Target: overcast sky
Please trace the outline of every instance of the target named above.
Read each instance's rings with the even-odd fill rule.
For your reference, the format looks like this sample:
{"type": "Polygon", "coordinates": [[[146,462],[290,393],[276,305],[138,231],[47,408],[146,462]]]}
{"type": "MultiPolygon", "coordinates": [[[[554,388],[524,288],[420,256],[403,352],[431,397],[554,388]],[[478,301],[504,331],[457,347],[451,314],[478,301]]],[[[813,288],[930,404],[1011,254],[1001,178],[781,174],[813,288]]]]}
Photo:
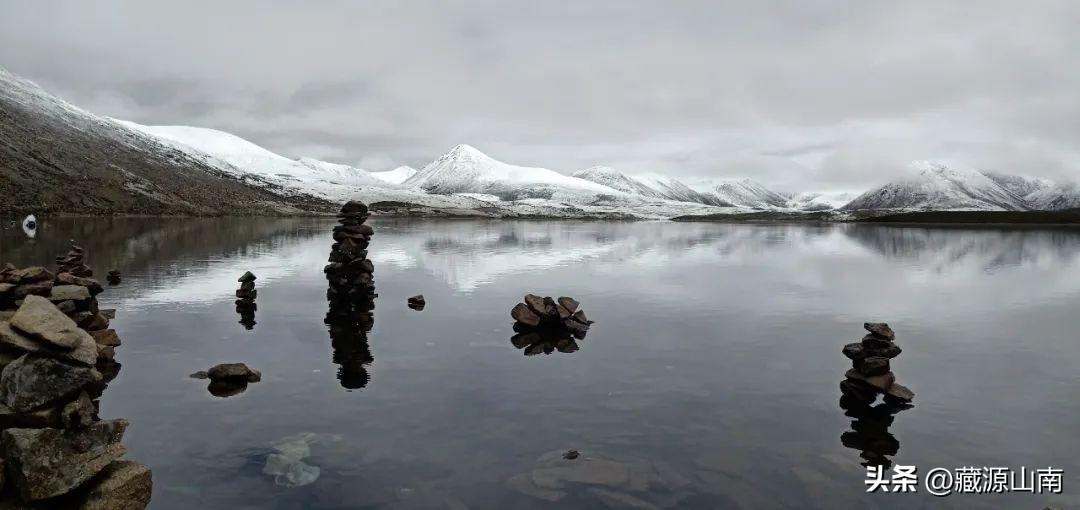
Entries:
{"type": "Polygon", "coordinates": [[[93,112],[147,124],[178,124],[210,127],[232,132],[286,156],[308,156],[380,170],[403,164],[420,167],[459,143],[469,143],[499,160],[568,172],[597,164],[682,176],[748,176],[785,189],[860,189],[889,180],[914,159],[944,159],[981,168],[1058,178],[1080,177],[1080,2],[1066,1],[719,1],[339,2],[139,1],[4,2],[0,7],[0,64],[93,112]]]}

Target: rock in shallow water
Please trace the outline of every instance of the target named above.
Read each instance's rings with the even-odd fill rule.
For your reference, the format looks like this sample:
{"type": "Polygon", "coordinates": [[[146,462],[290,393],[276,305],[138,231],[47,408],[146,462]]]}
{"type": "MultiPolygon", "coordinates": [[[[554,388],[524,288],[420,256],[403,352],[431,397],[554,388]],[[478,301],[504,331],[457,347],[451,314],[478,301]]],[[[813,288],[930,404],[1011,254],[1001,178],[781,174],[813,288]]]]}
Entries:
{"type": "Polygon", "coordinates": [[[243,363],[226,363],[214,366],[207,371],[207,375],[210,379],[215,381],[256,382],[261,381],[261,373],[257,370],[252,369],[243,363]]]}
{"type": "Polygon", "coordinates": [[[4,431],[0,439],[10,480],[25,501],[32,501],[54,497],[66,493],[88,481],[100,472],[109,464],[124,454],[125,448],[120,442],[128,424],[125,419],[98,422],[84,429],[71,431],[56,429],[9,429],[4,431]]]}

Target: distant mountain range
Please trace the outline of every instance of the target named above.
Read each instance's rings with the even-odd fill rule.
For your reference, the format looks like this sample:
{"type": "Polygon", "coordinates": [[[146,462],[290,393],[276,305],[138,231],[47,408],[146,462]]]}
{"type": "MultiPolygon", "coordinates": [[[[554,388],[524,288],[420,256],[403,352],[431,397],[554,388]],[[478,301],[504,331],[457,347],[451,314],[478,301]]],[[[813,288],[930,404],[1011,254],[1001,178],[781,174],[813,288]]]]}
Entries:
{"type": "Polygon", "coordinates": [[[633,175],[605,166],[587,168],[568,175],[549,169],[511,165],[497,160],[466,144],[459,145],[419,170],[404,166],[380,173],[306,157],[286,158],[230,133],[206,128],[183,126],[149,126],[94,115],[69,104],[0,67],[0,212],[56,212],[102,214],[293,214],[333,210],[334,205],[352,198],[392,205],[395,212],[505,216],[628,217],[663,218],[686,215],[762,211],[808,212],[837,210],[839,215],[849,211],[1028,210],[1060,210],[1080,207],[1080,189],[1035,178],[974,170],[932,161],[914,162],[910,176],[857,195],[841,192],[780,193],[750,179],[719,179],[685,182],[670,176],[651,174],[633,175]]]}

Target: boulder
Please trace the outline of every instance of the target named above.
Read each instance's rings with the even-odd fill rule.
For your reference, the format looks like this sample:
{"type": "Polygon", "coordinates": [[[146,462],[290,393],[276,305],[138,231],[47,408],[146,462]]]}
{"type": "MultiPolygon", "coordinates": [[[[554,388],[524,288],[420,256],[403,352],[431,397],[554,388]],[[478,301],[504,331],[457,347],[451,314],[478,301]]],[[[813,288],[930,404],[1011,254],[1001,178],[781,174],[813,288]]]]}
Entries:
{"type": "Polygon", "coordinates": [[[88,300],[91,296],[89,289],[85,287],[76,285],[54,285],[51,289],[49,300],[55,303],[63,301],[79,301],[88,300]]]}
{"type": "Polygon", "coordinates": [[[578,301],[572,298],[563,296],[558,298],[558,304],[562,306],[572,314],[577,311],[577,309],[580,304],[578,301]]]}
{"type": "Polygon", "coordinates": [[[243,363],[226,363],[214,366],[207,371],[207,377],[213,381],[232,381],[257,382],[261,380],[261,374],[259,371],[252,369],[243,363]]]}
{"type": "Polygon", "coordinates": [[[868,322],[864,324],[864,328],[872,334],[891,341],[895,340],[895,335],[893,331],[887,323],[876,323],[868,322]]]}
{"type": "MultiPolygon", "coordinates": [[[[63,349],[73,349],[80,345],[88,335],[85,331],[81,330],[76,323],[69,318],[47,299],[36,296],[28,296],[10,321],[11,326],[31,336],[49,343],[63,349]]],[[[81,289],[85,292],[85,288],[77,287],[81,289]]]]}
{"type": "Polygon", "coordinates": [[[89,278],[78,277],[68,273],[58,273],[55,280],[58,285],[75,285],[85,287],[92,296],[95,296],[104,290],[103,286],[95,279],[89,278]]]}
{"type": "Polygon", "coordinates": [[[81,341],[80,345],[72,350],[64,350],[47,343],[25,335],[11,327],[8,322],[0,322],[0,345],[14,351],[34,353],[61,360],[70,361],[88,366],[94,365],[97,355],[96,345],[89,335],[81,341]]]}
{"type": "Polygon", "coordinates": [[[88,333],[98,345],[109,346],[115,347],[121,345],[121,341],[114,329],[105,329],[88,333]]]}
{"type": "Polygon", "coordinates": [[[21,284],[17,286],[9,292],[10,299],[19,300],[24,298],[30,295],[45,296],[49,295],[53,286],[53,280],[46,280],[44,281],[21,284]]]}
{"type": "Polygon", "coordinates": [[[540,317],[536,314],[524,303],[518,303],[511,311],[511,317],[516,321],[531,326],[538,326],[540,322],[540,317]]]}
{"type": "Polygon", "coordinates": [[[152,495],[152,474],[150,468],[140,463],[124,460],[118,460],[110,463],[84,487],[79,489],[77,506],[72,507],[81,510],[142,510],[148,506],[152,495]]]}
{"type": "Polygon", "coordinates": [[[67,493],[91,479],[126,451],[120,442],[128,424],[124,419],[98,422],[79,430],[43,429],[6,429],[0,437],[0,444],[10,480],[24,501],[34,501],[57,496],[67,493]]]}
{"type": "Polygon", "coordinates": [[[845,375],[848,379],[860,380],[869,384],[883,391],[887,391],[895,381],[895,376],[891,371],[881,375],[869,376],[863,375],[853,368],[847,371],[845,375]]]}
{"type": "Polygon", "coordinates": [[[32,266],[21,269],[17,269],[9,273],[14,282],[12,283],[30,283],[46,281],[53,281],[54,275],[44,267],[38,266],[32,266]]]}
{"type": "Polygon", "coordinates": [[[26,354],[5,367],[0,375],[0,402],[16,412],[23,412],[38,408],[50,403],[69,398],[78,394],[83,387],[101,380],[101,374],[88,367],[74,365],[55,359],[34,354],[26,354]]]}

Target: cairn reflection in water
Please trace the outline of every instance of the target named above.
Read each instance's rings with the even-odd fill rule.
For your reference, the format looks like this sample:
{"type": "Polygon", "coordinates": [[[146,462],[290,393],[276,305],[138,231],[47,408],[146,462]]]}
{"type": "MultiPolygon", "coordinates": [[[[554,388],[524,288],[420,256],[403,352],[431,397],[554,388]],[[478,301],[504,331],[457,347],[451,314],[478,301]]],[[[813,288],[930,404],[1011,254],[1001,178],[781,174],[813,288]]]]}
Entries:
{"type": "Polygon", "coordinates": [[[343,206],[338,216],[340,225],[335,226],[333,230],[334,243],[329,258],[329,263],[324,269],[329,285],[327,292],[329,308],[325,321],[328,327],[333,350],[333,361],[340,366],[337,376],[342,387],[349,389],[359,389],[366,386],[370,378],[366,368],[373,360],[366,334],[372,329],[375,292],[373,276],[374,266],[367,257],[367,249],[374,229],[364,223],[368,217],[367,205],[352,200],[343,206]]]}
{"type": "Polygon", "coordinates": [[[889,457],[897,455],[900,443],[888,429],[892,424],[897,413],[912,407],[910,404],[887,401],[872,406],[855,397],[844,396],[840,400],[840,407],[845,411],[845,415],[855,419],[851,422],[852,430],[843,432],[840,439],[843,446],[860,451],[860,457],[864,459],[863,466],[881,466],[889,469],[893,463],[889,457]]]}
{"type": "Polygon", "coordinates": [[[236,291],[236,302],[235,300],[236,311],[241,317],[239,323],[244,326],[246,330],[253,330],[255,323],[255,312],[257,308],[255,301],[257,294],[255,287],[256,276],[248,270],[238,280],[241,284],[240,288],[236,291]]]}

